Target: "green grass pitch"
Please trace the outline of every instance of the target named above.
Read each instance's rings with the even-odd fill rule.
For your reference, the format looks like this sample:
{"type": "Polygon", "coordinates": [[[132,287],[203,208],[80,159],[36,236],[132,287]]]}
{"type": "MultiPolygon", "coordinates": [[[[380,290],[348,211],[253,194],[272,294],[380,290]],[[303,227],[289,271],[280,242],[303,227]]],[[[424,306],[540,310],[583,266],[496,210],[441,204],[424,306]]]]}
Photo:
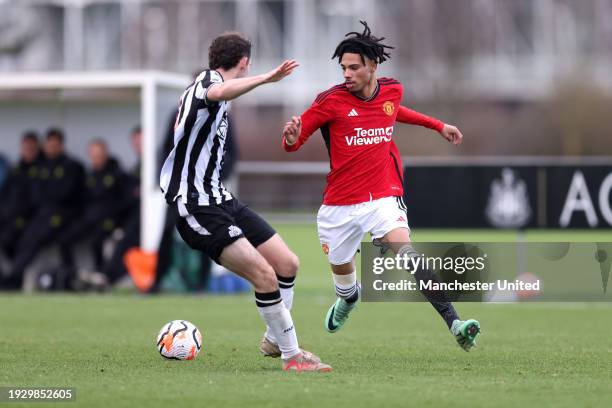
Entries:
{"type": "MultiPolygon", "coordinates": [[[[141,296],[130,294],[75,296],[69,295],[24,296],[0,294],[0,386],[76,387],[77,402],[51,404],[55,407],[245,407],[250,406],[289,407],[369,407],[373,406],[458,407],[612,407],[612,306],[607,304],[456,304],[461,316],[479,318],[484,332],[475,351],[466,354],[457,345],[434,310],[426,303],[361,304],[341,331],[333,335],[323,331],[323,318],[334,297],[327,265],[317,242],[314,225],[278,228],[301,259],[293,313],[301,345],[318,354],[335,369],[330,374],[282,373],[279,360],[261,357],[256,348],[264,329],[251,296],[141,296]],[[158,330],[171,319],[190,319],[203,333],[203,350],[195,361],[187,362],[162,360],[154,345],[158,330]]],[[[430,231],[413,234],[416,240],[516,240],[515,232],[450,232],[430,231]]],[[[579,234],[562,240],[605,240],[606,236],[579,234]]],[[[0,406],[27,406],[23,403],[0,403],[0,406]]],[[[527,234],[527,238],[550,237],[545,234],[527,234]]]]}

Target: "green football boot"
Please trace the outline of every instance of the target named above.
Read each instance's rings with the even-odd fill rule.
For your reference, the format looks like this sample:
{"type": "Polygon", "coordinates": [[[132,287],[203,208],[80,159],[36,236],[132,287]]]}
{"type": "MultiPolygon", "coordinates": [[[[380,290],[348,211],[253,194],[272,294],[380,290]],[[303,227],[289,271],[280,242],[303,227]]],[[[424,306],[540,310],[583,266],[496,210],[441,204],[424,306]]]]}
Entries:
{"type": "Polygon", "coordinates": [[[343,298],[338,298],[334,304],[330,308],[327,313],[324,324],[325,328],[328,332],[333,333],[337,332],[344,324],[348,318],[350,312],[357,306],[358,300],[354,302],[350,303],[346,302],[343,298]]]}
{"type": "Polygon", "coordinates": [[[476,339],[481,331],[480,325],[478,321],[471,319],[464,321],[456,319],[452,324],[451,331],[460,347],[468,353],[475,345],[476,339]]]}

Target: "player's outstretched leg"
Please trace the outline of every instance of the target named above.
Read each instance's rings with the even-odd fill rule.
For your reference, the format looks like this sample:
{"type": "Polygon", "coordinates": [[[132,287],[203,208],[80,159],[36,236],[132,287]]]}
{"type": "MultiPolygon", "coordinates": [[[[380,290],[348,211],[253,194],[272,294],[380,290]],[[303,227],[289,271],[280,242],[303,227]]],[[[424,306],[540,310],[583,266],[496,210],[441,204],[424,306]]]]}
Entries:
{"type": "MultiPolygon", "coordinates": [[[[460,347],[466,351],[468,351],[475,346],[475,341],[480,332],[480,326],[479,322],[473,319],[462,321],[459,316],[454,307],[444,292],[440,291],[426,290],[421,290],[422,293],[445,321],[460,347]]],[[[425,268],[418,267],[413,276],[417,282],[426,281],[431,281],[438,282],[436,275],[431,271],[425,268]]],[[[411,256],[419,256],[411,245],[407,244],[399,250],[398,254],[405,254],[411,256]]]]}
{"type": "MultiPolygon", "coordinates": [[[[460,320],[459,316],[454,307],[443,291],[421,290],[422,293],[445,321],[460,347],[464,350],[468,351],[475,346],[475,341],[480,332],[480,326],[479,322],[473,319],[465,320],[460,320]]],[[[436,275],[431,271],[425,268],[418,267],[413,276],[417,282],[426,281],[431,281],[438,282],[436,275]]],[[[418,256],[413,247],[408,243],[397,252],[400,254],[405,254],[409,256],[418,256]]]]}
{"type": "Polygon", "coordinates": [[[281,353],[283,371],[309,371],[324,372],[331,371],[331,367],[321,362],[319,358],[309,353],[303,352],[298,345],[296,330],[290,312],[283,302],[274,270],[268,263],[245,238],[241,238],[224,248],[219,259],[222,265],[244,277],[252,283],[255,291],[255,300],[260,315],[270,330],[276,340],[281,353]]]}
{"type": "Polygon", "coordinates": [[[327,331],[331,333],[335,333],[344,325],[348,318],[350,313],[357,305],[360,295],[360,286],[356,278],[356,274],[353,263],[341,265],[332,265],[333,275],[336,293],[338,297],[336,301],[329,309],[325,317],[324,326],[327,331]],[[336,272],[345,272],[347,268],[350,268],[351,272],[347,274],[340,274],[336,272]]]}
{"type": "Polygon", "coordinates": [[[477,338],[481,331],[479,322],[473,319],[471,319],[464,321],[457,319],[452,324],[451,328],[451,332],[455,337],[457,342],[461,348],[467,352],[469,352],[471,348],[475,347],[475,342],[477,338]]]}
{"type": "MultiPolygon", "coordinates": [[[[443,291],[428,290],[424,289],[421,292],[443,319],[458,343],[464,350],[468,351],[475,345],[475,341],[480,332],[480,325],[478,321],[472,319],[464,321],[460,320],[460,318],[454,307],[443,291]]],[[[383,250],[392,249],[394,253],[402,257],[405,256],[410,258],[422,256],[413,247],[410,242],[409,231],[407,227],[399,227],[393,229],[385,234],[377,243],[382,246],[383,250]]],[[[420,282],[427,282],[431,281],[438,282],[437,276],[430,270],[419,265],[412,273],[420,288],[421,286],[420,282]]]]}

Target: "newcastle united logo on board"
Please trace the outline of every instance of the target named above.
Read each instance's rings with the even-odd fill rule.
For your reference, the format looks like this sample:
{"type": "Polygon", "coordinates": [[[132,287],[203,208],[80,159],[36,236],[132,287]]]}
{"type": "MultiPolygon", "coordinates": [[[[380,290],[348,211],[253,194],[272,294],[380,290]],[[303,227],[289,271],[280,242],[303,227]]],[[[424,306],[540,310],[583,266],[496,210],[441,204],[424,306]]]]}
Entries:
{"type": "Polygon", "coordinates": [[[516,173],[509,168],[504,168],[502,171],[501,179],[497,179],[492,182],[486,211],[486,216],[489,223],[496,227],[505,228],[519,228],[525,226],[529,220],[532,214],[532,210],[529,201],[526,183],[522,180],[517,178],[516,173]]]}

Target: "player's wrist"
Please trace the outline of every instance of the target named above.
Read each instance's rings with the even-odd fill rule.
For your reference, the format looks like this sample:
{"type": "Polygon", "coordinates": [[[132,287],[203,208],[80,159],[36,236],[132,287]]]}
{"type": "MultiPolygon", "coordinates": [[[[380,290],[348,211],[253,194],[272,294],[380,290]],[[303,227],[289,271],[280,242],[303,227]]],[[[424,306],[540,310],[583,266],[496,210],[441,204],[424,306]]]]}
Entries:
{"type": "Polygon", "coordinates": [[[273,80],[273,72],[269,72],[264,74],[259,75],[260,84],[266,84],[275,82],[277,82],[273,80]]]}
{"type": "Polygon", "coordinates": [[[292,142],[290,142],[288,138],[285,136],[284,135],[285,144],[288,146],[293,146],[297,141],[297,139],[296,139],[292,142]]]}

